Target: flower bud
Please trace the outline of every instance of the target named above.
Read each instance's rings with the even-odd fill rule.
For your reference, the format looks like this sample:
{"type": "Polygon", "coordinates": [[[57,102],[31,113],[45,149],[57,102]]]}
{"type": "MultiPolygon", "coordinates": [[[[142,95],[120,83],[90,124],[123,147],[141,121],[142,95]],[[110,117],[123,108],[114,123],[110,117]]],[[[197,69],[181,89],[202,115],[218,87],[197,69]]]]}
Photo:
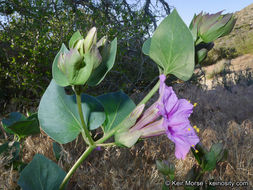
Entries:
{"type": "Polygon", "coordinates": [[[207,43],[212,42],[218,38],[226,35],[230,33],[232,30],[235,24],[236,20],[233,15],[234,14],[229,14],[221,15],[222,11],[219,12],[214,14],[203,14],[202,12],[196,16],[196,14],[194,17],[189,27],[192,33],[194,39],[197,43],[198,44],[202,42],[207,43]]]}
{"type": "Polygon", "coordinates": [[[227,34],[230,33],[234,26],[236,21],[234,18],[233,14],[229,14],[221,15],[221,12],[219,12],[215,14],[209,14],[203,15],[201,20],[199,23],[199,28],[198,35],[199,35],[203,42],[207,43],[212,42],[218,38],[227,34]]]}
{"type": "Polygon", "coordinates": [[[83,56],[85,52],[84,49],[84,39],[79,40],[76,44],[75,46],[74,44],[74,48],[78,50],[79,53],[83,56]]]}
{"type": "MultiPolygon", "coordinates": [[[[64,85],[84,85],[87,81],[91,75],[94,70],[99,67],[102,62],[102,55],[106,62],[107,57],[110,52],[110,47],[104,47],[101,54],[98,48],[106,45],[107,40],[106,35],[97,42],[97,29],[94,27],[90,29],[85,38],[82,37],[79,31],[75,32],[72,36],[69,42],[69,46],[70,50],[66,49],[65,44],[58,54],[56,58],[57,58],[55,62],[60,71],[64,74],[68,82],[69,83],[65,82],[64,85]]],[[[57,69],[54,74],[56,76],[57,71],[57,69]]],[[[58,81],[60,85],[60,83],[62,82],[58,81]]]]}
{"type": "Polygon", "coordinates": [[[91,73],[93,65],[89,65],[89,63],[86,63],[87,58],[80,55],[78,51],[75,49],[71,49],[68,52],[60,54],[60,56],[57,65],[58,67],[63,73],[66,77],[70,85],[83,85],[88,79],[91,73]]]}
{"type": "Polygon", "coordinates": [[[83,45],[84,43],[84,50],[85,52],[89,52],[93,45],[95,45],[97,41],[97,31],[96,27],[93,27],[88,33],[85,39],[84,40],[83,45]]]}

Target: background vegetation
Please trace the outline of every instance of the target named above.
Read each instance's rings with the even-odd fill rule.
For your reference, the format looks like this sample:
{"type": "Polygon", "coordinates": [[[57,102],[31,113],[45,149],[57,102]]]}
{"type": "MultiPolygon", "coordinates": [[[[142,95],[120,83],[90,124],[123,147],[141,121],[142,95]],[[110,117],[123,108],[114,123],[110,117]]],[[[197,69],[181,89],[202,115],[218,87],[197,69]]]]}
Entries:
{"type": "Polygon", "coordinates": [[[152,63],[142,56],[141,49],[143,42],[152,32],[157,26],[157,20],[161,17],[163,17],[170,13],[170,7],[165,1],[161,0],[157,1],[157,8],[152,7],[150,0],[137,1],[131,4],[125,0],[117,1],[105,0],[107,1],[67,0],[8,0],[0,0],[0,12],[1,16],[0,25],[0,47],[1,51],[0,58],[0,82],[1,112],[7,103],[12,103],[22,104],[24,106],[28,103],[35,106],[51,80],[51,66],[54,58],[59,50],[62,42],[66,44],[74,32],[78,30],[84,35],[93,26],[98,27],[98,38],[107,35],[110,41],[116,36],[118,39],[118,48],[116,64],[114,68],[99,87],[88,91],[98,94],[102,91],[114,91],[123,88],[125,92],[130,93],[137,90],[149,83],[157,74],[157,69],[152,63]]]}

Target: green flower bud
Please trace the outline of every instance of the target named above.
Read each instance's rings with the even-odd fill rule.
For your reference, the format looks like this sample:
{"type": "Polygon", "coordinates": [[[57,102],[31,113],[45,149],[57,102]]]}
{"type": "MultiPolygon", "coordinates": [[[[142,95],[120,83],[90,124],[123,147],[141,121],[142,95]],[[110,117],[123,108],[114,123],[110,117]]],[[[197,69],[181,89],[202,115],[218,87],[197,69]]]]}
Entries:
{"type": "Polygon", "coordinates": [[[217,12],[219,13],[208,15],[210,14],[203,15],[201,20],[199,23],[199,27],[198,34],[202,41],[206,43],[212,42],[218,38],[222,36],[226,35],[231,32],[235,24],[236,20],[233,15],[234,14],[229,14],[221,15],[221,12],[217,12]]]}
{"type": "Polygon", "coordinates": [[[94,26],[88,33],[85,39],[84,40],[83,45],[84,43],[84,50],[85,52],[89,52],[93,45],[95,45],[97,42],[97,30],[94,26]]]}
{"type": "Polygon", "coordinates": [[[79,51],[77,52],[81,53],[79,54],[83,56],[85,52],[84,49],[84,39],[82,39],[78,41],[77,42],[74,46],[75,49],[79,51]]]}
{"type": "Polygon", "coordinates": [[[196,16],[195,14],[194,17],[189,27],[191,31],[196,44],[198,44],[202,42],[207,43],[212,42],[218,38],[219,38],[228,34],[231,32],[235,24],[236,20],[233,15],[234,14],[229,14],[221,15],[222,11],[219,12],[214,14],[203,14],[202,12],[196,16]]]}
{"type": "MultiPolygon", "coordinates": [[[[88,33],[84,40],[79,31],[75,32],[70,39],[69,43],[70,51],[65,46],[61,49],[56,60],[56,64],[59,69],[65,76],[68,82],[68,85],[84,85],[87,81],[94,70],[99,67],[102,62],[102,57],[100,53],[98,48],[106,45],[107,40],[106,35],[97,42],[97,30],[94,26],[88,33]]],[[[103,52],[108,49],[105,47],[102,52],[103,59],[108,55],[103,52]]],[[[55,76],[58,74],[54,74],[55,76]]]]}
{"type": "MultiPolygon", "coordinates": [[[[77,49],[81,56],[83,56],[89,53],[92,55],[89,55],[93,58],[91,58],[93,65],[93,69],[97,68],[100,64],[102,62],[102,58],[98,49],[98,47],[103,46],[106,42],[106,37],[103,37],[98,43],[97,40],[97,31],[95,27],[93,27],[88,33],[85,39],[80,39],[75,43],[74,48],[77,49]]],[[[89,64],[88,62],[87,64],[89,64]]]]}
{"type": "Polygon", "coordinates": [[[83,85],[88,79],[92,71],[93,65],[92,60],[91,62],[89,57],[88,59],[88,56],[82,57],[76,49],[69,49],[71,50],[66,53],[62,54],[61,53],[58,62],[58,68],[63,72],[67,79],[70,85],[83,85]],[[90,63],[86,63],[89,62],[90,61],[90,63]]]}

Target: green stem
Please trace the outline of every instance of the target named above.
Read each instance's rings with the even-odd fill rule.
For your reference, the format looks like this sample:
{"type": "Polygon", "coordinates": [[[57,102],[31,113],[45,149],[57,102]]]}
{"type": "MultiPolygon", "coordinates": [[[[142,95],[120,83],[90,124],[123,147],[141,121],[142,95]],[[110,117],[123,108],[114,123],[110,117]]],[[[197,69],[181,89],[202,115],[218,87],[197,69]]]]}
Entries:
{"type": "Polygon", "coordinates": [[[81,95],[78,93],[76,93],[76,97],[78,109],[79,114],[81,121],[84,131],[85,135],[82,134],[84,139],[85,140],[87,141],[88,139],[88,144],[90,145],[94,145],[94,142],[85,123],[84,120],[82,108],[81,103],[81,95]]]}
{"type": "Polygon", "coordinates": [[[144,98],[138,105],[145,104],[156,92],[159,88],[160,82],[160,80],[158,80],[158,81],[154,87],[152,89],[144,98]]]}
{"type": "Polygon", "coordinates": [[[96,144],[96,146],[102,146],[106,147],[111,146],[115,146],[117,145],[113,142],[111,143],[106,143],[100,144],[96,144]]]}
{"type": "Polygon", "coordinates": [[[96,147],[95,145],[91,145],[91,147],[90,145],[77,161],[72,167],[67,174],[61,184],[59,188],[59,190],[63,190],[64,188],[64,187],[70,178],[76,170],[80,165],[87,157],[96,147]]]}

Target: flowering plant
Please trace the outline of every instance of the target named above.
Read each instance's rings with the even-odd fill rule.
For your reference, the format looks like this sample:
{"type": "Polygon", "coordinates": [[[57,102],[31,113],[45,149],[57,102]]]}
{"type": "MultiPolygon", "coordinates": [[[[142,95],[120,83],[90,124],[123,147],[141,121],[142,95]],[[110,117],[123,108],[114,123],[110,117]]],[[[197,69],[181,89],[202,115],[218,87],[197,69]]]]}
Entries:
{"type": "MultiPolygon", "coordinates": [[[[204,20],[210,17],[204,15],[200,20],[202,14],[194,18],[193,23],[189,29],[181,19],[176,10],[164,19],[156,30],[151,38],[147,39],[143,45],[143,53],[147,55],[158,65],[160,76],[156,84],[150,92],[145,96],[141,102],[137,105],[122,91],[105,94],[95,97],[83,93],[87,85],[92,86],[98,85],[112,68],[114,64],[117,50],[117,37],[110,44],[105,36],[97,42],[97,30],[94,26],[84,39],[79,31],[73,34],[69,42],[69,49],[63,44],[55,58],[52,67],[53,78],[45,92],[40,102],[38,113],[38,119],[42,130],[58,143],[63,144],[73,141],[80,133],[87,145],[87,149],[68,172],[67,174],[56,164],[46,158],[42,155],[36,155],[30,164],[27,165],[22,171],[18,183],[22,189],[45,189],[49,190],[60,189],[64,189],[67,183],[75,171],[93,150],[102,146],[108,146],[113,145],[131,147],[139,141],[137,140],[165,134],[169,139],[175,143],[175,156],[179,159],[184,159],[191,148],[196,150],[195,154],[197,154],[196,144],[200,142],[197,133],[199,130],[196,126],[192,127],[190,123],[189,118],[193,110],[194,105],[184,99],[179,99],[171,87],[166,86],[165,80],[168,75],[173,75],[180,79],[185,81],[190,79],[193,73],[196,61],[196,47],[200,42],[200,38],[205,43],[210,43],[209,36],[206,32],[204,20]],[[146,102],[155,94],[158,89],[160,96],[157,101],[146,110],[144,110],[146,102]],[[100,127],[103,132],[103,136],[97,140],[92,137],[91,132],[100,127]],[[76,95],[66,95],[64,88],[70,85],[76,95]],[[107,142],[111,136],[114,136],[114,142],[107,142]]],[[[216,16],[212,20],[212,22],[216,19],[218,23],[212,27],[212,31],[219,30],[219,34],[212,38],[211,41],[223,35],[228,32],[224,28],[231,28],[227,22],[220,32],[219,22],[224,23],[227,17],[221,18],[216,16]]]]}

